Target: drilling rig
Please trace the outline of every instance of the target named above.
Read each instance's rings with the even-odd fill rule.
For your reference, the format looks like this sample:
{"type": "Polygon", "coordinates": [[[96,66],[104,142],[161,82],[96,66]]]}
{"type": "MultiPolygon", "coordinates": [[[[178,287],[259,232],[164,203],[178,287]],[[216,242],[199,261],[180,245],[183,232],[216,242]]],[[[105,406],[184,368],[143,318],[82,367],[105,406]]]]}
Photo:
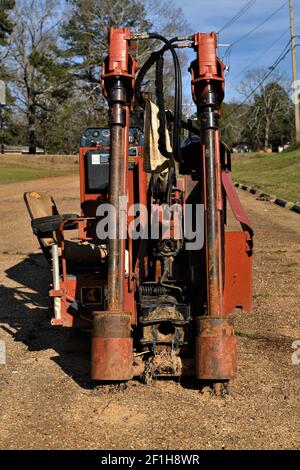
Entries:
{"type": "Polygon", "coordinates": [[[147,384],[154,377],[174,377],[189,376],[199,380],[199,385],[209,382],[218,395],[235,375],[237,366],[237,343],[231,314],[237,307],[247,312],[251,311],[253,231],[235,190],[231,175],[230,149],[221,141],[220,128],[221,107],[224,96],[224,65],[217,55],[217,35],[213,33],[198,33],[188,37],[176,37],[169,40],[157,33],[136,33],[127,28],[111,28],[108,33],[108,53],[102,68],[102,89],[108,104],[108,126],[88,129],[82,133],[79,158],[81,214],[60,214],[50,193],[29,192],[24,195],[33,230],[51,267],[53,280],[49,293],[53,300],[52,325],[88,330],[91,336],[91,377],[102,383],[119,383],[140,376],[147,384]],[[182,118],[182,78],[177,48],[190,47],[195,51],[195,57],[190,66],[192,96],[197,109],[197,120],[185,122],[182,118]],[[174,109],[166,111],[164,92],[164,55],[171,52],[174,69],[174,109]],[[134,43],[146,40],[162,44],[140,67],[134,56],[134,43]],[[142,86],[151,67],[155,67],[155,103],[142,86]],[[228,230],[228,209],[241,227],[235,231],[228,230]],[[182,141],[183,132],[190,136],[182,141]]]}

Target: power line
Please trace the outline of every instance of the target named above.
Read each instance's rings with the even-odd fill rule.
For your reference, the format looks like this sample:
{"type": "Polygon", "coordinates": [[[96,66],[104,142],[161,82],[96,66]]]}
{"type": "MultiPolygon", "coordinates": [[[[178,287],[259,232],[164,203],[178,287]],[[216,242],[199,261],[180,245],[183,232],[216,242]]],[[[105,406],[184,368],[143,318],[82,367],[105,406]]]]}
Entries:
{"type": "Polygon", "coordinates": [[[262,53],[253,60],[244,68],[235,76],[238,77],[242,75],[242,74],[248,70],[251,65],[255,63],[269,51],[289,32],[290,28],[288,27],[276,40],[272,42],[272,44],[265,49],[264,49],[262,53]]]}
{"type": "Polygon", "coordinates": [[[258,30],[259,28],[265,24],[277,14],[280,10],[284,8],[285,4],[286,6],[288,2],[288,0],[285,1],[285,2],[270,15],[264,20],[245,34],[233,42],[232,42],[230,46],[226,52],[224,56],[225,57],[229,55],[230,55],[231,52],[233,47],[238,43],[245,39],[246,38],[254,32],[258,30]]]}
{"type": "MultiPolygon", "coordinates": [[[[248,100],[257,90],[269,77],[278,66],[285,58],[292,49],[291,46],[288,50],[287,47],[291,44],[291,40],[290,39],[287,45],[283,50],[272,66],[268,67],[270,69],[269,71],[264,77],[255,87],[244,100],[240,103],[236,105],[237,108],[240,107],[245,104],[248,100]]],[[[300,43],[294,45],[295,48],[300,46],[300,43]]],[[[300,35],[295,35],[294,38],[300,38],[300,35]]],[[[227,116],[229,117],[234,113],[232,112],[227,116]]]]}
{"type": "MultiPolygon", "coordinates": [[[[238,108],[245,104],[249,99],[257,90],[269,77],[278,66],[285,58],[290,51],[291,51],[291,47],[287,50],[286,51],[287,46],[286,46],[281,53],[272,66],[268,67],[270,69],[269,71],[264,77],[255,87],[242,102],[236,105],[237,109],[238,108]]],[[[295,47],[299,47],[300,43],[296,44],[295,43],[295,47]]],[[[232,112],[227,116],[229,117],[234,113],[232,112]]],[[[299,38],[300,36],[299,35],[295,36],[295,37],[299,38]]],[[[291,39],[288,44],[289,46],[291,42],[291,39]]]]}
{"type": "Polygon", "coordinates": [[[270,15],[264,20],[260,23],[238,39],[234,41],[231,45],[231,47],[232,47],[243,40],[257,30],[275,16],[280,10],[284,8],[284,6],[289,2],[286,0],[283,4],[270,15]]]}
{"type": "MultiPolygon", "coordinates": [[[[229,77],[229,81],[230,83],[234,77],[235,81],[238,77],[242,76],[244,72],[248,71],[252,64],[257,63],[257,62],[261,57],[265,56],[267,52],[273,48],[279,41],[281,38],[289,32],[290,28],[289,26],[272,44],[265,49],[264,49],[262,53],[249,63],[248,63],[246,67],[245,67],[237,74],[233,76],[230,73],[229,77]]],[[[300,23],[300,22],[295,23],[298,24],[300,23]]],[[[298,37],[300,36],[296,36],[294,37],[298,37]]],[[[228,84],[228,79],[227,82],[228,84]]]]}
{"type": "Polygon", "coordinates": [[[218,34],[219,34],[230,26],[235,22],[249,10],[256,2],[256,0],[251,0],[240,10],[239,10],[237,14],[226,23],[225,24],[218,32],[218,34]]]}

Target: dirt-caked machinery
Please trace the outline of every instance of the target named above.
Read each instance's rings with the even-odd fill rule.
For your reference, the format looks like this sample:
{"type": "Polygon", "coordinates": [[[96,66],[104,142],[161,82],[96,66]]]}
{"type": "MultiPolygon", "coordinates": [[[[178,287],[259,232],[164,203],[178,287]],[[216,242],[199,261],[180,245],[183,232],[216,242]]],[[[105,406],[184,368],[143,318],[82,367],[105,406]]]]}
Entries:
{"type": "Polygon", "coordinates": [[[230,151],[221,140],[219,123],[224,92],[224,65],[217,55],[217,35],[213,33],[200,33],[184,38],[178,37],[168,40],[156,33],[136,33],[127,28],[111,28],[108,34],[108,54],[102,66],[102,88],[108,104],[108,127],[89,128],[82,134],[79,159],[81,214],[60,214],[51,195],[32,191],[24,195],[33,230],[52,269],[53,280],[50,291],[54,306],[52,325],[82,329],[91,333],[91,374],[93,379],[105,383],[128,381],[135,377],[142,377],[146,383],[154,376],[191,376],[205,383],[210,382],[217,392],[235,375],[237,363],[237,346],[231,314],[237,307],[247,311],[251,310],[252,229],[236,193],[231,177],[230,151]],[[195,52],[195,58],[190,66],[192,96],[197,108],[197,120],[185,122],[182,118],[182,80],[179,60],[176,49],[190,46],[195,52]],[[164,54],[171,53],[174,69],[174,109],[166,112],[164,93],[164,54]],[[140,69],[134,55],[134,43],[148,39],[162,42],[162,47],[151,54],[140,69]],[[155,101],[142,87],[150,67],[155,67],[155,101]],[[228,231],[227,224],[229,206],[233,215],[242,227],[235,231],[228,231]],[[190,134],[182,140],[183,132],[190,134]]]}

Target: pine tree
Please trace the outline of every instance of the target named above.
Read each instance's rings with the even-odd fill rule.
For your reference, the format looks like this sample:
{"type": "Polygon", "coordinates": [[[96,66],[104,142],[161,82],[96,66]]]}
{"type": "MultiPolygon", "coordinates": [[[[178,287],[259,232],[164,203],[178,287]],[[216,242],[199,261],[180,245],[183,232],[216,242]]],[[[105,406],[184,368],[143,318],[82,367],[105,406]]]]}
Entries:
{"type": "Polygon", "coordinates": [[[57,44],[59,20],[57,21],[59,6],[54,0],[19,0],[11,15],[11,21],[15,24],[10,40],[10,46],[6,64],[11,71],[13,79],[11,87],[16,106],[26,116],[29,153],[35,153],[37,144],[38,117],[41,112],[48,113],[55,112],[56,106],[64,101],[70,92],[70,76],[68,68],[61,60],[57,44]]]}
{"type": "MultiPolygon", "coordinates": [[[[188,27],[181,9],[175,8],[172,1],[158,0],[71,0],[67,2],[71,7],[71,13],[63,28],[63,36],[66,45],[65,56],[73,72],[74,78],[77,82],[80,89],[86,98],[86,104],[96,126],[106,112],[106,103],[103,97],[101,87],[101,70],[103,59],[107,53],[107,30],[112,27],[128,27],[135,31],[157,31],[170,38],[176,35],[183,35],[187,33],[188,27]]],[[[162,44],[157,40],[136,41],[136,48],[134,53],[139,64],[142,65],[151,52],[159,48],[162,44]]],[[[166,95],[171,96],[174,81],[173,74],[173,66],[167,58],[165,70],[166,95]]],[[[154,75],[151,76],[147,86],[150,91],[154,91],[154,75]]]]}
{"type": "Polygon", "coordinates": [[[5,45],[7,38],[7,37],[12,31],[13,25],[9,18],[9,13],[11,9],[15,6],[15,1],[13,0],[1,0],[0,3],[0,46],[1,46],[5,45]]]}

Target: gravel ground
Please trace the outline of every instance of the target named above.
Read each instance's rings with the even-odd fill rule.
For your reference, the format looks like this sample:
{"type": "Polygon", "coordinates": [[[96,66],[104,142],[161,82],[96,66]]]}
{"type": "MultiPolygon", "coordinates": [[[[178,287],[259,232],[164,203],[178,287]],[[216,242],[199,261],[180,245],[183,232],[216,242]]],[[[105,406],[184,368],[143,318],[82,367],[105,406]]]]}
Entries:
{"type": "Polygon", "coordinates": [[[64,343],[69,331],[52,328],[49,323],[49,303],[47,295],[49,279],[49,271],[32,235],[22,196],[25,190],[51,190],[63,212],[77,212],[79,189],[76,175],[0,186],[0,221],[0,339],[5,341],[7,350],[7,365],[0,365],[0,449],[300,449],[299,377],[300,367],[292,364],[292,342],[300,338],[299,306],[300,292],[300,216],[264,201],[257,201],[254,196],[241,192],[240,197],[255,228],[254,301],[252,315],[236,314],[239,370],[236,379],[231,382],[230,393],[224,400],[198,393],[197,383],[159,380],[147,386],[135,381],[130,382],[125,390],[107,394],[95,387],[89,378],[89,353],[68,352],[64,343]]]}

